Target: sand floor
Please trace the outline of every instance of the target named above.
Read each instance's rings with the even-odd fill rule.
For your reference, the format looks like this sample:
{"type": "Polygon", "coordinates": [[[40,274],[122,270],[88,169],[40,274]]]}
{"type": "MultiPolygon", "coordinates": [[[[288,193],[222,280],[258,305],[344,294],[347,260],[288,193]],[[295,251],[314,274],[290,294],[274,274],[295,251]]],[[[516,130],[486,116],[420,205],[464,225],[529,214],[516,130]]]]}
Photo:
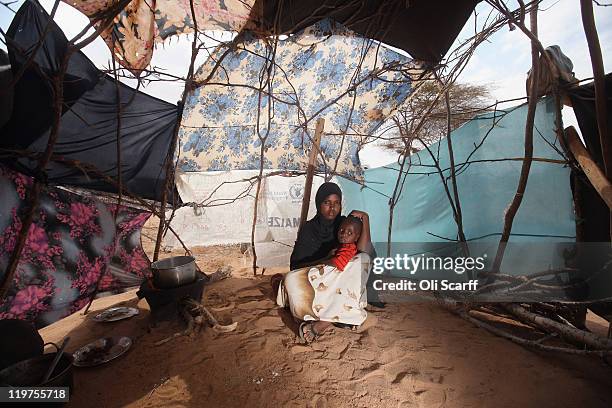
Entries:
{"type": "MultiPolygon", "coordinates": [[[[85,316],[80,312],[41,330],[44,340],[57,342],[69,334],[71,351],[99,337],[111,335],[128,335],[134,339],[133,349],[117,360],[96,368],[75,369],[75,386],[69,407],[439,407],[612,407],[612,368],[598,358],[569,356],[528,350],[476,327],[434,304],[428,303],[387,304],[384,309],[370,308],[368,320],[356,331],[333,328],[311,345],[301,345],[295,334],[296,327],[288,313],[276,307],[271,298],[269,275],[277,271],[267,269],[264,276],[253,276],[249,257],[235,247],[198,248],[194,252],[203,271],[210,272],[228,264],[233,267],[233,276],[205,287],[204,301],[224,323],[238,322],[237,331],[220,335],[208,327],[191,337],[180,337],[160,346],[153,344],[184,328],[182,322],[166,323],[151,328],[147,302],[136,298],[135,291],[96,300],[91,309],[95,311],[120,303],[140,308],[140,315],[124,321],[103,324],[92,321],[93,312],[85,316]]],[[[607,330],[601,322],[591,322],[591,327],[600,332],[607,330]]],[[[509,324],[499,319],[497,325],[509,324]]]]}

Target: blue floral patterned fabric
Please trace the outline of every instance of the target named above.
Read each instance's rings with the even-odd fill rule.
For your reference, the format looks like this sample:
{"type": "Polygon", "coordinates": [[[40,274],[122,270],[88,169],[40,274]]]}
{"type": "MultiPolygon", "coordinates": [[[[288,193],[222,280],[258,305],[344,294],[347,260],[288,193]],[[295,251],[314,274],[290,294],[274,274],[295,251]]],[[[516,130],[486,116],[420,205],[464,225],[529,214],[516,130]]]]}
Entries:
{"type": "Polygon", "coordinates": [[[326,119],[317,168],[321,172],[341,174],[353,178],[360,178],[362,174],[357,153],[363,138],[371,134],[410,94],[412,79],[421,71],[409,57],[401,55],[328,20],[324,20],[286,39],[262,40],[246,36],[227,48],[219,47],[199,69],[196,75],[199,86],[188,95],[180,130],[179,168],[186,172],[244,169],[259,169],[261,161],[261,147],[264,143],[263,161],[266,169],[305,170],[317,118],[326,119]]]}

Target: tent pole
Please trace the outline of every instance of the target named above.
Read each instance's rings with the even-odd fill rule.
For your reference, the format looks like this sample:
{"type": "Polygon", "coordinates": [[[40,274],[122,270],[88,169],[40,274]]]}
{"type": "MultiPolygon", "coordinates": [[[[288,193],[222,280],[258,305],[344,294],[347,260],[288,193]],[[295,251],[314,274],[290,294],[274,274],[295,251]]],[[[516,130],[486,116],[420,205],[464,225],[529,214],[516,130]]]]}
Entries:
{"type": "Polygon", "coordinates": [[[165,169],[166,173],[163,185],[159,214],[158,213],[159,223],[153,256],[153,262],[158,260],[165,223],[165,213],[166,211],[168,190],[172,187],[172,182],[174,179],[174,164],[172,159],[177,143],[180,126],[188,89],[191,85],[191,78],[193,70],[193,56],[192,61],[181,100],[177,105],[177,121],[174,128],[173,137],[165,161],[165,169]]]}
{"type": "MultiPolygon", "coordinates": [[[[165,214],[167,202],[167,194],[173,174],[172,155],[176,147],[178,135],[178,130],[180,127],[180,119],[182,116],[182,109],[183,105],[181,102],[177,109],[177,115],[178,117],[171,145],[169,149],[169,153],[166,158],[166,176],[164,180],[159,213],[158,217],[159,219],[159,224],[156,239],[153,257],[153,262],[158,260],[161,244],[165,223],[165,214]]],[[[187,94],[186,90],[183,94],[187,94]]]]}
{"type": "Polygon", "coordinates": [[[194,31],[192,44],[190,64],[185,81],[185,86],[181,97],[181,101],[177,104],[177,120],[165,164],[166,166],[166,171],[161,200],[159,218],[160,219],[153,257],[153,262],[158,260],[165,223],[165,210],[167,202],[167,198],[168,190],[172,187],[172,183],[174,176],[173,156],[178,143],[179,132],[187,96],[194,88],[194,69],[195,61],[197,57],[199,49],[197,43],[199,31],[193,1],[191,0],[189,2],[194,31]]]}
{"type": "Polygon", "coordinates": [[[69,60],[75,48],[69,48],[67,51],[58,73],[52,77],[51,83],[53,96],[53,121],[45,150],[39,158],[31,189],[27,193],[25,215],[21,218],[22,224],[21,228],[17,237],[17,241],[11,255],[4,275],[0,284],[0,301],[6,297],[13,282],[13,280],[20,258],[22,252],[25,246],[30,228],[33,223],[36,211],[38,207],[40,196],[46,177],[45,169],[51,158],[53,150],[59,135],[60,122],[62,114],[63,100],[63,82],[69,60]]]}
{"type": "MultiPolygon", "coordinates": [[[[530,19],[530,29],[526,31],[530,34],[533,80],[531,84],[528,100],[528,109],[525,124],[524,153],[524,158],[522,163],[518,185],[514,196],[512,200],[505,211],[503,228],[502,232],[492,267],[492,273],[499,274],[506,247],[510,237],[514,219],[521,205],[529,177],[530,170],[533,159],[533,144],[534,124],[538,98],[537,94],[538,80],[540,70],[539,61],[539,50],[541,46],[538,39],[538,35],[537,14],[538,10],[535,6],[529,13],[530,19]]],[[[547,55],[544,50],[542,55],[547,55]]]]}
{"type": "Polygon", "coordinates": [[[581,142],[575,129],[571,126],[565,129],[570,150],[580,165],[583,171],[597,192],[612,211],[612,186],[601,169],[591,157],[581,142]]]}
{"type": "MultiPolygon", "coordinates": [[[[117,111],[116,148],[117,170],[117,175],[118,193],[117,202],[114,213],[113,221],[115,229],[115,234],[113,246],[113,255],[116,251],[119,237],[117,220],[120,209],[122,205],[122,192],[123,188],[122,175],[121,135],[121,127],[122,123],[121,119],[123,115],[122,108],[121,93],[119,83],[120,83],[117,70],[115,58],[112,58],[112,66],[115,83],[115,93],[117,101],[117,111]]],[[[98,278],[95,289],[91,295],[88,304],[84,310],[83,315],[87,314],[99,291],[101,281],[105,275],[109,274],[112,257],[109,257],[107,265],[105,269],[98,278]]],[[[113,47],[114,49],[116,37],[113,33],[113,47]]]]}
{"type": "Polygon", "coordinates": [[[310,200],[315,168],[316,157],[320,149],[320,142],[324,129],[325,121],[323,118],[319,118],[316,124],[316,128],[311,151],[310,150],[309,161],[307,169],[305,185],[299,227],[300,229],[306,221],[308,216],[310,200]]]}
{"type": "Polygon", "coordinates": [[[606,104],[605,75],[600,45],[594,19],[592,4],[591,0],[581,0],[581,11],[583,24],[591,58],[594,81],[596,114],[605,172],[609,178],[612,171],[612,153],[608,141],[610,136],[607,122],[606,109],[606,104]]]}

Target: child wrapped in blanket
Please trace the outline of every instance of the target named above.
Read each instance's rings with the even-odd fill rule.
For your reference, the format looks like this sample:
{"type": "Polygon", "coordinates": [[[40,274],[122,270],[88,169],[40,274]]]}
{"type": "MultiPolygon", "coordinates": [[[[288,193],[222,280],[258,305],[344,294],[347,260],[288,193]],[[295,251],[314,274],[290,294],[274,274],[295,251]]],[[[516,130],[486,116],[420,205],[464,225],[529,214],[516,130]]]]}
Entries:
{"type": "Polygon", "coordinates": [[[349,215],[341,221],[336,232],[337,245],[326,258],[320,260],[314,265],[293,270],[284,278],[282,290],[277,290],[277,304],[290,307],[294,316],[303,321],[299,327],[299,337],[306,343],[311,342],[333,324],[343,327],[350,327],[361,324],[367,315],[358,298],[353,299],[349,294],[350,290],[359,295],[364,288],[365,281],[359,280],[364,270],[360,264],[357,268],[347,269],[349,262],[358,256],[359,250],[357,244],[363,232],[364,222],[356,216],[349,215]],[[323,265],[331,266],[326,274],[323,265]],[[326,319],[316,320],[322,316],[322,308],[326,319]],[[327,290],[334,286],[338,290],[327,290]],[[292,297],[287,294],[293,293],[296,295],[292,297]],[[292,299],[298,300],[291,304],[292,299]],[[318,274],[312,272],[318,270],[318,274]]]}

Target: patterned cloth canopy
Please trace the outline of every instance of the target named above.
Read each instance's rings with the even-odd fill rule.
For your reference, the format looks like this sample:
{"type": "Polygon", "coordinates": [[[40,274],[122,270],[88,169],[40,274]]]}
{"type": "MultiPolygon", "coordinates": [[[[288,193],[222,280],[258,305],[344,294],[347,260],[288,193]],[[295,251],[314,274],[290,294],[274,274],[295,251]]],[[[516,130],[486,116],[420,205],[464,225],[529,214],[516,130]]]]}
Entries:
{"type": "MultiPolygon", "coordinates": [[[[192,0],[199,30],[229,30],[238,32],[245,28],[258,32],[262,36],[296,33],[324,18],[329,18],[368,38],[374,39],[406,51],[414,58],[429,64],[436,64],[445,55],[479,0],[307,0],[192,0]]],[[[174,35],[193,31],[193,22],[190,0],[61,0],[82,12],[93,20],[115,7],[123,7],[111,26],[101,34],[117,60],[136,74],[150,63],[155,43],[174,35]]]]}
{"type": "Polygon", "coordinates": [[[319,171],[359,178],[361,173],[357,152],[363,137],[370,135],[411,94],[413,78],[422,72],[412,60],[326,19],[286,39],[265,40],[255,39],[246,35],[226,47],[219,47],[199,69],[195,77],[199,85],[188,96],[181,123],[180,136],[179,168],[184,172],[241,169],[259,169],[262,142],[264,146],[264,169],[305,170],[317,118],[325,118],[325,131],[321,141],[321,153],[317,166],[319,171]]]}
{"type": "MultiPolygon", "coordinates": [[[[191,32],[194,28],[190,0],[131,0],[115,18],[113,24],[100,34],[109,47],[118,62],[136,73],[147,67],[152,57],[154,42],[160,42],[173,35],[191,32]]],[[[193,0],[193,4],[198,30],[223,30],[240,31],[248,20],[254,0],[193,0]]],[[[118,0],[62,0],[93,19],[118,4],[118,0]]]]}

